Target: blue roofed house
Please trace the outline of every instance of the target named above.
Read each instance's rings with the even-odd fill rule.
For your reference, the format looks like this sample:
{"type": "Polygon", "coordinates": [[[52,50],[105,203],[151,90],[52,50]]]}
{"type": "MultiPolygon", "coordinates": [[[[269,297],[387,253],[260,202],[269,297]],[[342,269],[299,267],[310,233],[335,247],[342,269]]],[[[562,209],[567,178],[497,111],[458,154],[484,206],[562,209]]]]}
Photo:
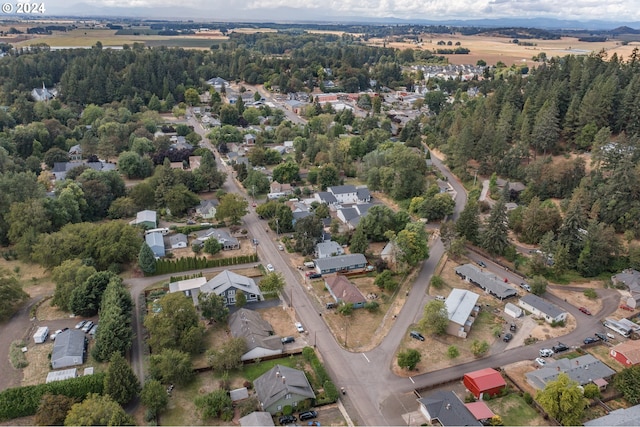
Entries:
{"type": "Polygon", "coordinates": [[[165,257],[165,248],[163,234],[160,232],[152,232],[154,233],[149,233],[145,235],[145,239],[146,243],[151,249],[156,257],[156,258],[165,257]]]}
{"type": "Polygon", "coordinates": [[[262,409],[272,414],[282,412],[285,406],[290,406],[295,410],[301,402],[308,401],[310,406],[316,396],[304,372],[299,370],[280,365],[275,365],[274,367],[259,377],[254,382],[254,388],[262,409]]]}
{"type": "Polygon", "coordinates": [[[479,295],[467,290],[454,288],[446,299],[445,304],[448,314],[449,321],[446,332],[450,335],[466,338],[479,312],[480,308],[477,304],[479,295]]]}

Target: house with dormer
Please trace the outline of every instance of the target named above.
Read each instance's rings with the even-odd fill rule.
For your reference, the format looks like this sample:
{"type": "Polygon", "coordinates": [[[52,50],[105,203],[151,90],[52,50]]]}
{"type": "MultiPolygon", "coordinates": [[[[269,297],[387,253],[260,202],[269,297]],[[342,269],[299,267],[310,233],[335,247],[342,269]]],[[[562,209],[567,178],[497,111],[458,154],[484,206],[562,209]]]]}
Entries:
{"type": "Polygon", "coordinates": [[[308,401],[309,406],[304,406],[308,408],[316,397],[314,392],[306,376],[304,371],[299,370],[280,365],[275,365],[274,367],[258,378],[254,382],[254,388],[262,410],[272,414],[281,413],[285,406],[290,406],[295,411],[298,406],[303,402],[308,401]]]}
{"type": "Polygon", "coordinates": [[[241,308],[229,315],[228,322],[230,334],[235,338],[242,338],[246,345],[245,352],[241,357],[241,361],[253,360],[282,354],[284,347],[280,336],[275,334],[272,326],[266,320],[262,319],[258,312],[244,308],[241,308]]]}

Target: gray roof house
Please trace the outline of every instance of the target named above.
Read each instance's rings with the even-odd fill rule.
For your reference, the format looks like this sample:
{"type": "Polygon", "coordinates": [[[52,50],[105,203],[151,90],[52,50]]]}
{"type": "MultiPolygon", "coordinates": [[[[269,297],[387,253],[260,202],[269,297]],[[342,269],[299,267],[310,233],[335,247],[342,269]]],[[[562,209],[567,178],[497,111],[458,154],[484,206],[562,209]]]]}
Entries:
{"type": "Polygon", "coordinates": [[[214,238],[218,240],[223,246],[223,250],[227,250],[240,249],[240,245],[239,241],[224,230],[212,228],[196,232],[196,239],[198,243],[202,244],[210,238],[214,238]]]}
{"type": "Polygon", "coordinates": [[[435,420],[444,427],[451,426],[478,426],[482,425],[469,410],[453,391],[439,390],[423,398],[418,399],[420,412],[424,415],[429,424],[433,424],[435,420]]]}
{"type": "Polygon", "coordinates": [[[239,420],[241,427],[249,427],[262,426],[267,427],[274,426],[272,415],[267,412],[255,411],[245,416],[240,418],[239,420]]]}
{"type": "Polygon", "coordinates": [[[83,364],[83,359],[85,352],[85,335],[81,330],[69,329],[58,334],[54,343],[53,350],[51,356],[51,365],[53,369],[67,368],[69,367],[83,364]]]}
{"type": "Polygon", "coordinates": [[[354,308],[363,308],[366,302],[366,299],[355,285],[352,283],[343,275],[336,274],[327,276],[324,278],[325,286],[333,298],[336,303],[343,303],[352,304],[354,308]]]}
{"type": "Polygon", "coordinates": [[[163,236],[162,232],[152,232],[154,233],[149,233],[145,235],[146,244],[150,247],[154,254],[158,258],[165,256],[165,248],[163,236]]]}
{"type": "Polygon", "coordinates": [[[237,293],[241,291],[245,294],[247,303],[256,302],[263,299],[260,289],[253,279],[238,274],[228,270],[224,270],[201,286],[199,291],[205,293],[214,292],[224,298],[226,305],[235,305],[237,293]]]}
{"type": "Polygon", "coordinates": [[[53,167],[52,172],[54,176],[57,181],[61,181],[65,179],[68,172],[77,167],[84,166],[90,168],[99,172],[105,172],[109,171],[116,170],[116,164],[106,162],[102,161],[92,162],[83,161],[79,161],[59,162],[55,162],[53,167]]]}
{"type": "Polygon", "coordinates": [[[471,264],[466,264],[456,267],[455,271],[458,276],[467,281],[478,286],[490,294],[502,300],[517,295],[517,291],[512,287],[500,280],[494,275],[480,270],[475,266],[471,264]]]}
{"type": "Polygon", "coordinates": [[[228,322],[230,332],[234,338],[243,338],[246,344],[246,351],[241,357],[241,361],[251,360],[282,354],[283,350],[283,344],[280,336],[274,334],[272,326],[266,321],[262,319],[259,313],[245,308],[241,308],[229,316],[228,322]]]}
{"type": "Polygon", "coordinates": [[[636,405],[631,407],[617,409],[604,416],[585,422],[584,425],[588,427],[593,426],[636,426],[640,425],[640,405],[636,405]]]}
{"type": "Polygon", "coordinates": [[[68,152],[69,156],[69,160],[74,161],[81,161],[82,159],[82,150],[80,144],[76,144],[70,148],[68,152]]]}
{"type": "Polygon", "coordinates": [[[568,313],[557,306],[546,300],[533,294],[528,294],[520,298],[518,305],[523,309],[532,313],[534,316],[542,318],[548,323],[565,321],[567,317],[568,313]]]}
{"type": "Polygon", "coordinates": [[[620,273],[615,275],[611,277],[613,284],[623,284],[627,286],[631,295],[626,298],[626,305],[634,309],[640,306],[640,272],[634,269],[625,269],[620,273]]]}
{"type": "Polygon", "coordinates": [[[325,203],[330,206],[338,203],[338,201],[334,195],[332,193],[328,192],[316,192],[314,199],[321,203],[325,203]]]}
{"type": "Polygon", "coordinates": [[[356,187],[353,185],[342,185],[338,186],[332,186],[327,188],[328,192],[334,195],[338,202],[348,204],[354,204],[358,202],[357,191],[356,187]]]}
{"type": "Polygon", "coordinates": [[[466,338],[471,326],[474,322],[479,311],[479,307],[477,303],[479,295],[467,290],[454,288],[446,299],[445,304],[448,314],[449,323],[447,327],[447,333],[456,337],[466,338]]]}
{"type": "Polygon", "coordinates": [[[597,359],[591,354],[587,354],[573,359],[564,358],[557,360],[548,359],[545,366],[532,372],[526,373],[527,381],[534,387],[538,389],[543,389],[547,383],[556,379],[560,373],[564,373],[568,375],[570,379],[576,381],[581,385],[585,385],[600,379],[608,379],[614,375],[615,371],[601,361],[597,359]]]}
{"type": "Polygon", "coordinates": [[[216,211],[218,204],[218,200],[213,199],[211,200],[201,200],[200,204],[196,208],[196,214],[204,219],[211,219],[215,217],[216,211]]]}
{"type": "Polygon", "coordinates": [[[317,258],[326,258],[334,256],[344,255],[345,254],[344,250],[341,245],[334,241],[326,241],[317,244],[315,250],[315,254],[317,258]]]}
{"type": "Polygon", "coordinates": [[[365,268],[367,265],[367,261],[364,255],[360,254],[349,254],[345,255],[337,256],[334,257],[314,259],[317,273],[321,274],[325,274],[343,271],[347,271],[365,268]]]}
{"type": "Polygon", "coordinates": [[[169,236],[169,242],[172,249],[185,248],[186,248],[188,244],[188,240],[186,235],[182,233],[179,233],[169,236]]]}
{"type": "Polygon", "coordinates": [[[294,411],[300,402],[307,400],[313,400],[316,396],[304,372],[299,370],[279,365],[275,365],[274,367],[258,378],[254,382],[254,388],[263,410],[273,414],[282,411],[283,407],[288,405],[293,407],[294,411]]]}
{"type": "Polygon", "coordinates": [[[213,89],[220,90],[225,87],[229,86],[229,82],[220,77],[216,77],[210,79],[205,82],[215,88],[213,89]]]}
{"type": "Polygon", "coordinates": [[[196,278],[187,279],[169,283],[169,293],[179,292],[183,292],[186,296],[193,299],[194,305],[198,306],[198,299],[197,297],[200,291],[200,287],[207,283],[207,279],[204,277],[194,277],[196,278]]]}
{"type": "Polygon", "coordinates": [[[44,82],[42,88],[36,88],[32,89],[31,93],[31,97],[37,102],[42,101],[47,101],[56,97],[57,95],[57,89],[52,89],[50,90],[45,87],[44,82]]]}

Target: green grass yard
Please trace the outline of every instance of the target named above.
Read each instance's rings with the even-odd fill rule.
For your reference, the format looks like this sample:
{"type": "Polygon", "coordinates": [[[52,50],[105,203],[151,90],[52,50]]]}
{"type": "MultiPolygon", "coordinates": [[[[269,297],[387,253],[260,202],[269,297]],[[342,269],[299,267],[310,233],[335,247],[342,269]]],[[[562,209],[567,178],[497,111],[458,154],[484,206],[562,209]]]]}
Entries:
{"type": "Polygon", "coordinates": [[[532,407],[526,403],[522,397],[516,393],[512,393],[500,398],[492,399],[486,402],[494,413],[501,416],[504,425],[511,426],[545,425],[545,421],[541,415],[532,407]]]}

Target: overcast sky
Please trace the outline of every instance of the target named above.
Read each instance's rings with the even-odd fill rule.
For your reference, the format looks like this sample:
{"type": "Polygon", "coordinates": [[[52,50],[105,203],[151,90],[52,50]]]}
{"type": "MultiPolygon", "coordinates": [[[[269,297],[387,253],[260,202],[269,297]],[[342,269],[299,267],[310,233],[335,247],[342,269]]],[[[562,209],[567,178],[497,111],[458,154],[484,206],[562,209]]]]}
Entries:
{"type": "Polygon", "coordinates": [[[242,20],[243,13],[250,17],[262,9],[267,17],[274,14],[283,20],[292,19],[312,19],[316,16],[367,17],[393,17],[405,19],[427,19],[431,20],[497,18],[538,18],[543,17],[574,20],[640,21],[640,0],[394,0],[196,0],[181,2],[171,0],[44,0],[47,7],[53,14],[62,7],[70,8],[75,3],[94,5],[98,8],[107,6],[124,7],[156,7],[159,12],[162,6],[175,8],[183,5],[199,12],[197,17],[204,19],[213,19],[217,16],[227,18],[231,15],[238,15],[238,20],[242,20]],[[277,14],[280,7],[290,8],[278,15],[277,14]]]}

